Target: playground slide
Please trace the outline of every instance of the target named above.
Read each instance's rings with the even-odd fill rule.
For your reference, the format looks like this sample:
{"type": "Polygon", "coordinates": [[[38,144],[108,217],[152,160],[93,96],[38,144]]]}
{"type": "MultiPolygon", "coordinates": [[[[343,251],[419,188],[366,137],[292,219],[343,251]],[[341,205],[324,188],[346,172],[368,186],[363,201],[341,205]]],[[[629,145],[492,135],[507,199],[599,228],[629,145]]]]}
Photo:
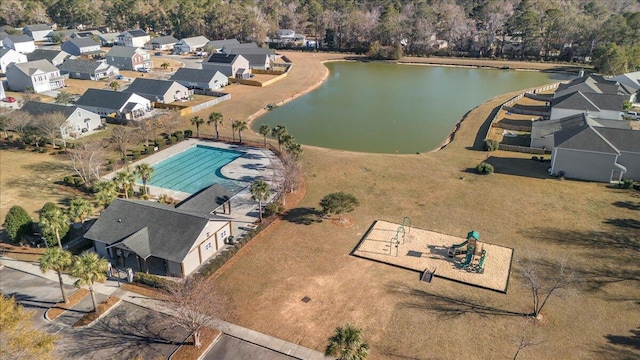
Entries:
{"type": "Polygon", "coordinates": [[[466,256],[464,261],[458,265],[461,267],[459,268],[464,268],[468,267],[471,263],[473,259],[474,255],[475,249],[473,246],[469,246],[467,250],[466,256]]]}
{"type": "Polygon", "coordinates": [[[449,247],[448,251],[448,255],[450,258],[454,257],[458,254],[462,253],[462,250],[458,250],[458,249],[467,245],[468,241],[469,240],[465,240],[465,241],[459,244],[454,244],[449,247]]]}

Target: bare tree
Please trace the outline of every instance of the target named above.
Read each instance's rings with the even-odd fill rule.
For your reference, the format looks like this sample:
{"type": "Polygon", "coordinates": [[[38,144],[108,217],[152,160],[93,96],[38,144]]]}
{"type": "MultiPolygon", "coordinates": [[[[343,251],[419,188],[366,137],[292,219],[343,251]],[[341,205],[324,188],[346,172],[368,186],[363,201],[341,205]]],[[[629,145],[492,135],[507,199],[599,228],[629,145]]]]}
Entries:
{"type": "Polygon", "coordinates": [[[67,132],[65,125],[67,118],[62,112],[55,112],[53,113],[46,113],[40,114],[34,118],[34,124],[51,143],[55,150],[57,139],[62,139],[65,147],[66,147],[66,141],[64,140],[67,132]]]}
{"type": "Polygon", "coordinates": [[[133,129],[129,127],[123,126],[119,126],[114,128],[110,137],[109,140],[114,146],[116,150],[120,153],[123,164],[126,158],[126,154],[129,149],[135,142],[136,135],[133,129]]]}
{"type": "Polygon", "coordinates": [[[27,142],[25,138],[28,133],[32,123],[32,118],[30,114],[26,112],[22,111],[15,111],[8,115],[8,129],[13,131],[19,136],[22,143],[27,142]]]}
{"type": "Polygon", "coordinates": [[[73,169],[88,187],[92,186],[93,182],[100,179],[100,167],[104,162],[106,155],[106,147],[104,143],[100,141],[85,141],[77,144],[74,149],[68,149],[73,169]]]}
{"type": "Polygon", "coordinates": [[[297,162],[294,156],[287,152],[283,152],[281,158],[282,166],[273,166],[272,169],[274,179],[272,184],[278,184],[278,191],[282,193],[281,200],[283,205],[286,204],[286,198],[285,193],[292,193],[302,184],[302,168],[299,162],[297,162]]]}
{"type": "Polygon", "coordinates": [[[201,345],[201,335],[204,328],[213,326],[214,322],[213,316],[221,314],[226,303],[211,284],[195,277],[190,277],[182,282],[172,284],[168,286],[168,294],[165,299],[172,304],[176,313],[176,325],[181,327],[190,332],[195,346],[199,348],[201,345]]]}
{"type": "Polygon", "coordinates": [[[159,121],[161,128],[166,131],[169,136],[174,133],[175,130],[180,126],[184,124],[184,120],[179,113],[175,112],[170,112],[160,118],[159,121]]]}
{"type": "Polygon", "coordinates": [[[153,118],[144,119],[139,121],[139,125],[137,128],[137,132],[140,137],[140,141],[145,143],[145,147],[149,145],[149,139],[155,139],[157,131],[159,127],[158,120],[153,118]]]}
{"type": "Polygon", "coordinates": [[[532,300],[532,311],[529,315],[538,319],[542,310],[552,296],[558,295],[561,290],[575,291],[571,286],[576,282],[575,273],[567,271],[566,264],[566,259],[559,262],[556,269],[542,269],[539,263],[535,261],[530,253],[525,259],[520,260],[524,282],[522,286],[531,292],[532,300]]]}

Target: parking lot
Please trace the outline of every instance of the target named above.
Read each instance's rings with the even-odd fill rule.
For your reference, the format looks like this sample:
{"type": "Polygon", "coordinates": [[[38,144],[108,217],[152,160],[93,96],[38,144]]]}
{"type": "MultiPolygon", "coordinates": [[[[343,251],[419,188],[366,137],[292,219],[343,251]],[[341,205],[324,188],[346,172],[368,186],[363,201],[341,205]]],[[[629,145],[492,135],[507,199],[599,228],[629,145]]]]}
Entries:
{"type": "Polygon", "coordinates": [[[211,349],[207,353],[203,358],[205,360],[242,360],[246,359],[267,360],[291,360],[295,358],[279,353],[227,335],[222,335],[211,349]]]}

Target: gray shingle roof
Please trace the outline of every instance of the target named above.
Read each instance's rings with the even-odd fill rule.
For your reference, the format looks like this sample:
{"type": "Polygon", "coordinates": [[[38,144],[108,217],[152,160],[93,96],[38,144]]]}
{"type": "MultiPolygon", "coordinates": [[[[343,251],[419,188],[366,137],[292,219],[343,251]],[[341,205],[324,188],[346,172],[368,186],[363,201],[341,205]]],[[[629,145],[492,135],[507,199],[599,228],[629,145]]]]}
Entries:
{"type": "Polygon", "coordinates": [[[99,45],[99,44],[89,37],[85,37],[83,38],[77,38],[71,39],[67,42],[69,42],[75,45],[79,48],[96,46],[99,45]]]}
{"type": "Polygon", "coordinates": [[[46,60],[53,61],[56,57],[62,53],[64,53],[66,58],[70,56],[72,56],[71,55],[63,51],[54,50],[40,49],[35,49],[32,53],[26,54],[27,56],[28,61],[42,60],[46,60]]]}
{"type": "Polygon", "coordinates": [[[592,111],[607,110],[622,111],[625,99],[624,95],[589,93],[583,93],[579,91],[553,99],[551,106],[556,108],[571,109],[585,111],[587,110],[592,111]]]}
{"type": "Polygon", "coordinates": [[[144,240],[148,239],[148,253],[153,256],[179,263],[182,262],[210,219],[204,217],[183,213],[168,205],[147,201],[116,199],[111,204],[87,232],[85,238],[101,242],[110,245],[122,241],[127,241],[126,245],[136,248],[144,254],[138,254],[144,257],[147,245],[144,240]],[[134,239],[128,240],[132,235],[134,239]]]}
{"type": "Polygon", "coordinates": [[[234,194],[228,190],[223,186],[219,184],[214,184],[194,194],[176,206],[180,210],[192,212],[203,216],[207,216],[214,210],[226,202],[229,201],[234,194]]]}
{"type": "Polygon", "coordinates": [[[134,37],[141,37],[148,36],[148,34],[144,31],[140,29],[132,29],[134,30],[130,30],[124,31],[134,37]]]}
{"type": "Polygon", "coordinates": [[[77,108],[77,106],[67,106],[59,104],[49,103],[45,103],[33,101],[28,101],[22,106],[21,110],[35,116],[46,113],[54,113],[58,112],[64,114],[67,118],[72,115],[77,108]]]}
{"type": "Polygon", "coordinates": [[[75,72],[85,74],[94,74],[95,72],[103,63],[97,61],[76,59],[77,60],[70,59],[57,66],[62,72],[75,72]]]}
{"type": "Polygon", "coordinates": [[[106,56],[117,57],[121,57],[130,58],[135,54],[138,49],[134,47],[117,46],[113,46],[107,53],[106,56]]]}
{"type": "Polygon", "coordinates": [[[631,130],[611,128],[598,128],[597,131],[601,134],[619,150],[622,151],[629,152],[640,153],[640,131],[636,130],[631,130]]]}
{"type": "Polygon", "coordinates": [[[24,28],[27,28],[32,31],[37,31],[52,30],[52,26],[45,24],[33,24],[29,25],[24,26],[24,28]]]}
{"type": "Polygon", "coordinates": [[[128,87],[125,91],[130,92],[136,93],[142,95],[147,95],[164,96],[165,94],[173,84],[173,81],[162,80],[143,78],[136,78],[128,87]]]}
{"type": "Polygon", "coordinates": [[[201,46],[205,46],[209,41],[210,40],[203,36],[195,36],[197,37],[193,37],[185,38],[181,39],[180,42],[189,46],[196,46],[200,45],[201,46]]]}
{"type": "Polygon", "coordinates": [[[175,74],[169,80],[176,81],[201,82],[209,82],[215,75],[218,71],[198,69],[183,68],[179,68],[175,74]]]}
{"type": "Polygon", "coordinates": [[[10,39],[13,43],[18,43],[33,42],[33,39],[27,35],[8,35],[6,38],[10,39]]]}
{"type": "Polygon", "coordinates": [[[241,44],[239,43],[238,39],[224,39],[222,40],[213,40],[208,42],[206,46],[208,47],[212,47],[214,49],[220,49],[224,47],[224,46],[241,44]]]}
{"type": "Polygon", "coordinates": [[[32,75],[35,71],[40,70],[47,72],[55,72],[59,70],[48,60],[36,60],[34,61],[30,61],[23,63],[17,63],[13,65],[21,70],[24,74],[32,75]]]}
{"type": "Polygon", "coordinates": [[[243,57],[248,60],[251,67],[253,67],[258,65],[260,66],[264,66],[267,61],[268,57],[268,55],[264,54],[242,54],[243,57]]]}
{"type": "Polygon", "coordinates": [[[559,131],[554,134],[555,147],[558,148],[588,151],[615,154],[619,154],[619,152],[611,142],[610,142],[603,136],[592,126],[580,126],[559,131]]]}
{"type": "Polygon", "coordinates": [[[234,55],[217,53],[216,54],[212,54],[207,61],[209,63],[230,64],[236,59],[238,55],[234,55]]]}
{"type": "Polygon", "coordinates": [[[174,37],[172,36],[163,36],[161,37],[157,37],[150,40],[151,43],[154,44],[164,45],[173,44],[179,41],[174,37]]]}
{"type": "Polygon", "coordinates": [[[116,109],[120,108],[126,104],[132,95],[132,93],[126,92],[117,92],[109,90],[95,89],[90,88],[85,91],[85,93],[74,103],[79,106],[83,105],[86,106],[99,107],[107,109],[116,109]]]}

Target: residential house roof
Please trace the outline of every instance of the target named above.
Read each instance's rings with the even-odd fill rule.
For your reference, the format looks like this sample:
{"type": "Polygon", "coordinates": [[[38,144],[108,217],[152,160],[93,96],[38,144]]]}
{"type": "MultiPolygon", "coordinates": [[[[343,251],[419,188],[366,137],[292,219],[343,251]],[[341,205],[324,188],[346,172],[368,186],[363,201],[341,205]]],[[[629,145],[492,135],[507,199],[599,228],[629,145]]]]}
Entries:
{"type": "Polygon", "coordinates": [[[118,46],[114,46],[107,52],[106,56],[117,57],[122,57],[129,58],[133,57],[136,52],[141,50],[137,48],[133,47],[118,46]]]}
{"type": "Polygon", "coordinates": [[[211,47],[214,49],[220,49],[224,47],[224,46],[240,44],[238,40],[234,38],[234,39],[213,40],[208,42],[205,47],[211,47]]]}
{"type": "Polygon", "coordinates": [[[215,76],[218,71],[198,69],[183,68],[179,68],[175,74],[169,79],[175,81],[200,82],[208,82],[215,76]]]}
{"type": "Polygon", "coordinates": [[[625,85],[631,88],[633,92],[634,91],[637,91],[640,87],[640,71],[635,71],[637,72],[631,72],[616,76],[610,79],[613,80],[617,81],[621,84],[625,85]]]}
{"type": "Polygon", "coordinates": [[[86,37],[90,38],[94,36],[98,36],[102,34],[99,31],[95,30],[89,30],[91,31],[87,31],[77,32],[75,33],[75,37],[80,38],[86,38],[86,37]]]}
{"type": "MultiPolygon", "coordinates": [[[[266,48],[262,48],[254,46],[229,46],[224,48],[223,47],[223,52],[229,54],[252,55],[263,55],[272,56],[276,54],[273,50],[266,48]]],[[[245,45],[244,43],[240,45],[245,45]]]]}
{"type": "Polygon", "coordinates": [[[47,72],[57,72],[58,70],[52,63],[47,60],[37,60],[35,61],[30,61],[23,63],[16,63],[13,65],[25,74],[29,76],[33,75],[37,71],[39,70],[47,72]]]}
{"type": "Polygon", "coordinates": [[[148,34],[144,31],[140,29],[134,29],[132,30],[127,30],[122,33],[123,34],[127,33],[133,37],[141,37],[148,36],[148,34]]]}
{"type": "Polygon", "coordinates": [[[0,48],[0,58],[5,56],[7,53],[11,52],[15,52],[15,50],[6,48],[0,48]]]}
{"type": "Polygon", "coordinates": [[[22,28],[27,28],[32,31],[39,31],[52,30],[53,28],[52,26],[45,24],[30,24],[32,25],[27,25],[22,28]]]}
{"type": "Polygon", "coordinates": [[[150,255],[178,263],[182,262],[209,221],[207,217],[190,214],[182,212],[172,206],[148,201],[115,199],[83,237],[110,245],[121,242],[142,257],[150,255]]]}
{"type": "Polygon", "coordinates": [[[620,154],[617,148],[592,126],[586,125],[562,130],[554,134],[554,144],[556,148],[560,148],[596,152],[615,154],[620,154]]]}
{"type": "Polygon", "coordinates": [[[142,95],[150,95],[163,96],[170,88],[175,82],[173,81],[143,78],[135,78],[125,91],[135,93],[142,95]]]}
{"type": "Polygon", "coordinates": [[[68,106],[59,104],[51,103],[45,103],[33,101],[28,101],[22,106],[21,110],[35,116],[38,115],[48,113],[61,113],[68,118],[77,108],[77,106],[68,106]]]}
{"type": "Polygon", "coordinates": [[[54,50],[40,49],[35,49],[32,53],[26,54],[28,61],[43,60],[43,59],[52,62],[59,56],[62,54],[63,58],[61,61],[71,56],[70,54],[63,51],[54,50]]]}
{"type": "Polygon", "coordinates": [[[242,54],[243,57],[248,60],[251,67],[258,65],[264,66],[264,65],[267,61],[269,57],[269,55],[265,54],[242,54]]]}
{"type": "Polygon", "coordinates": [[[76,38],[68,40],[68,42],[73,44],[77,46],[79,48],[90,47],[94,47],[98,45],[100,45],[99,44],[89,37],[84,37],[86,38],[76,38]]]}
{"type": "Polygon", "coordinates": [[[276,31],[276,36],[279,37],[294,37],[295,35],[295,31],[291,29],[280,29],[276,31]]]}
{"type": "Polygon", "coordinates": [[[197,36],[195,37],[184,38],[179,41],[179,43],[185,44],[189,46],[205,46],[209,41],[210,40],[203,36],[197,36]]]}
{"type": "Polygon", "coordinates": [[[217,54],[213,54],[209,57],[207,61],[208,63],[229,64],[233,63],[238,56],[241,56],[239,55],[231,54],[227,54],[215,53],[217,54]]]}
{"type": "Polygon", "coordinates": [[[102,62],[90,60],[74,59],[76,60],[70,59],[57,66],[61,71],[68,72],[74,72],[86,74],[93,74],[98,69],[102,66],[107,64],[102,62]]]}
{"type": "Polygon", "coordinates": [[[577,91],[552,100],[551,105],[553,107],[586,111],[594,111],[607,110],[622,111],[625,99],[625,95],[590,93],[584,93],[580,91],[577,91]]]}
{"type": "Polygon", "coordinates": [[[165,45],[174,44],[178,42],[178,41],[175,37],[171,36],[164,36],[160,37],[157,37],[150,40],[151,44],[165,45]]]}
{"type": "Polygon", "coordinates": [[[572,92],[581,91],[585,94],[590,92],[604,94],[621,94],[628,95],[632,94],[628,92],[625,87],[621,87],[617,81],[607,79],[599,75],[590,75],[575,79],[565,84],[560,84],[554,93],[555,97],[560,97],[572,92]]]}
{"type": "Polygon", "coordinates": [[[9,35],[5,37],[9,39],[15,44],[16,43],[20,43],[33,42],[33,39],[27,35],[22,34],[20,35],[9,35]]]}
{"type": "Polygon", "coordinates": [[[229,201],[234,194],[228,190],[223,186],[219,184],[214,184],[194,194],[177,205],[176,208],[181,210],[190,212],[204,216],[208,216],[216,209],[220,206],[229,201]]]}
{"type": "Polygon", "coordinates": [[[102,33],[98,35],[101,39],[107,42],[114,42],[120,34],[121,33],[114,32],[116,33],[102,33]]]}
{"type": "Polygon", "coordinates": [[[620,151],[638,153],[640,154],[640,131],[635,130],[621,129],[603,127],[596,130],[605,137],[609,141],[620,151]]]}
{"type": "Polygon", "coordinates": [[[98,107],[108,109],[119,109],[126,105],[133,94],[130,92],[118,92],[109,90],[95,89],[88,88],[85,93],[74,103],[79,106],[83,105],[86,106],[98,107]]]}

